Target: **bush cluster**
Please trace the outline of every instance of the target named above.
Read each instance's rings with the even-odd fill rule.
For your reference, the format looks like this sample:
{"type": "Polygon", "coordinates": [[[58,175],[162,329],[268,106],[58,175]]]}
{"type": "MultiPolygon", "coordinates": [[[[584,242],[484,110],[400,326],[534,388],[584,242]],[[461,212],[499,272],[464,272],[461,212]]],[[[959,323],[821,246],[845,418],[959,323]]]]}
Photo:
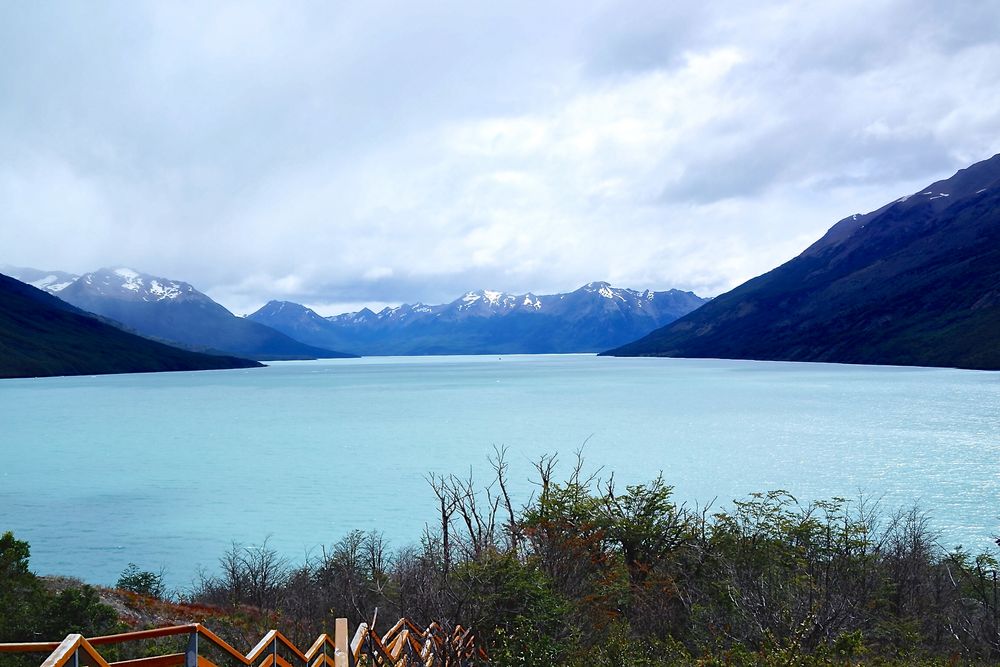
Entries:
{"type": "Polygon", "coordinates": [[[115,586],[117,589],[156,599],[163,599],[166,595],[166,587],[162,573],[141,570],[135,563],[129,563],[118,579],[115,586]]]}
{"type": "Polygon", "coordinates": [[[525,507],[515,508],[509,497],[502,450],[493,460],[495,479],[483,486],[453,476],[429,478],[438,500],[436,527],[427,531],[421,544],[392,551],[378,532],[352,532],[306,563],[292,566],[271,548],[236,545],[222,558],[220,575],[204,578],[192,595],[194,600],[223,605],[260,607],[304,642],[329,629],[335,616],[371,623],[374,609],[391,624],[402,615],[424,623],[436,618],[476,628],[496,665],[600,665],[907,664],[998,663],[1000,648],[996,555],[942,550],[920,511],[884,513],[876,503],[835,499],[804,504],[785,491],[754,494],[723,511],[678,505],[663,477],[622,489],[585,472],[580,457],[565,481],[555,480],[556,458],[547,456],[536,464],[539,492],[525,507]]]}
{"type": "MultiPolygon", "coordinates": [[[[556,457],[545,457],[536,463],[538,491],[526,506],[515,507],[507,490],[507,465],[501,449],[492,460],[495,477],[483,486],[468,478],[429,476],[437,500],[436,517],[419,544],[393,550],[379,532],[352,532],[303,563],[293,564],[268,545],[231,545],[213,575],[203,574],[185,601],[220,608],[229,641],[253,644],[265,628],[277,627],[303,646],[321,632],[331,632],[336,616],[385,628],[404,615],[421,624],[434,620],[474,627],[494,665],[927,665],[1000,663],[1000,619],[997,552],[978,554],[940,548],[923,514],[915,510],[891,513],[864,499],[801,503],[785,490],[753,494],[723,510],[678,504],[662,477],[621,489],[613,481],[586,474],[580,455],[565,480],[556,480],[556,457]]],[[[73,631],[93,636],[117,630],[114,615],[87,586],[50,593],[28,569],[28,545],[7,532],[0,542],[0,641],[52,640],[73,631]]],[[[164,595],[162,577],[130,565],[118,582],[120,588],[155,597],[164,595]]],[[[29,665],[4,658],[3,665],[29,665]]]]}
{"type": "MultiPolygon", "coordinates": [[[[87,585],[71,586],[58,591],[51,590],[29,570],[30,545],[17,538],[9,531],[0,536],[0,642],[26,642],[59,641],[71,633],[94,636],[118,632],[122,627],[113,608],[101,603],[96,590],[87,585]]],[[[0,664],[4,667],[37,667],[46,656],[38,654],[0,654],[0,664]]]]}

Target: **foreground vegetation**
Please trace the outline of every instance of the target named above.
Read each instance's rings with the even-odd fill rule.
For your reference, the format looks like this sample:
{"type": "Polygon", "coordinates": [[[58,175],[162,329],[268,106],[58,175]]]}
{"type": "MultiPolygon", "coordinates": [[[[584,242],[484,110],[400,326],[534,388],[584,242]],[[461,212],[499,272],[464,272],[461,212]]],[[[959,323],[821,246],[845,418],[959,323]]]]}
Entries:
{"type": "MultiPolygon", "coordinates": [[[[564,481],[555,480],[555,457],[537,462],[538,493],[524,508],[515,508],[507,491],[507,466],[500,451],[494,460],[495,479],[481,487],[471,479],[430,477],[438,501],[436,525],[417,546],[391,551],[379,533],[350,533],[306,563],[292,565],[267,546],[234,546],[222,556],[217,574],[203,577],[183,601],[212,606],[234,641],[256,641],[265,626],[280,626],[295,641],[307,643],[340,616],[371,623],[375,608],[382,619],[450,620],[477,628],[497,665],[703,665],[1000,664],[1000,625],[996,553],[975,555],[940,549],[920,512],[884,513],[875,502],[836,499],[803,505],[783,490],[753,495],[721,511],[677,505],[662,478],[622,489],[585,472],[580,459],[564,481]]],[[[51,598],[33,610],[20,604],[25,592],[10,583],[28,576],[26,546],[8,534],[0,544],[0,604],[15,614],[0,616],[0,640],[61,637],[71,628],[91,635],[106,630],[113,621],[90,607],[88,618],[66,615],[80,604],[51,598]]],[[[164,596],[159,576],[133,568],[124,573],[118,585],[150,599],[164,596]]]]}

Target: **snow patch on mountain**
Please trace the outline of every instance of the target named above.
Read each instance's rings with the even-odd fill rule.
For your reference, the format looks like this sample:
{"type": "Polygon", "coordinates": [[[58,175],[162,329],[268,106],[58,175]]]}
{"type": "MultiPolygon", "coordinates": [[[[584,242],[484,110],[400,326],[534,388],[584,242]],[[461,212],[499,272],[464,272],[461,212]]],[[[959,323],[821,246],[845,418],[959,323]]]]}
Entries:
{"type": "Polygon", "coordinates": [[[149,290],[151,294],[158,296],[161,299],[173,299],[181,295],[181,289],[175,282],[168,285],[164,285],[155,279],[151,281],[149,290]]]}
{"type": "Polygon", "coordinates": [[[59,292],[75,281],[75,277],[72,279],[62,279],[58,276],[54,274],[49,274],[43,278],[27,283],[39,289],[51,292],[59,292]]]}
{"type": "Polygon", "coordinates": [[[75,274],[59,271],[41,270],[28,267],[19,267],[8,265],[0,265],[0,272],[24,283],[50,293],[58,293],[76,281],[80,277],[75,274]]]}
{"type": "Polygon", "coordinates": [[[122,288],[139,293],[144,288],[143,280],[137,272],[127,268],[119,268],[112,271],[115,275],[123,278],[125,282],[121,283],[122,288]]]}
{"type": "Polygon", "coordinates": [[[99,295],[153,302],[175,300],[185,297],[194,297],[209,298],[200,294],[189,284],[141,273],[131,268],[121,267],[113,269],[102,269],[82,277],[82,283],[99,295]]]}
{"type": "Polygon", "coordinates": [[[500,300],[503,295],[501,292],[490,290],[485,290],[483,293],[484,298],[492,305],[498,305],[500,300]]]}

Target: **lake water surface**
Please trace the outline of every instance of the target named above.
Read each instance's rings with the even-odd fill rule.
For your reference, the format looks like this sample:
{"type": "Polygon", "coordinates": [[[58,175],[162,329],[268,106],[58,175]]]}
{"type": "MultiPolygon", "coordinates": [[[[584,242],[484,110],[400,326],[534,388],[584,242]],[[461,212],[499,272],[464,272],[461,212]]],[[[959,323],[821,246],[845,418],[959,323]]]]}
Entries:
{"type": "Polygon", "coordinates": [[[928,511],[944,545],[985,548],[1000,529],[1000,373],[931,369],[737,361],[599,358],[587,355],[550,356],[419,357],[277,363],[265,369],[0,381],[0,528],[31,542],[33,570],[80,577],[92,583],[111,584],[130,561],[152,571],[164,566],[171,585],[185,586],[201,566],[210,570],[232,540],[256,544],[265,538],[295,562],[353,529],[380,529],[398,547],[416,540],[436,509],[424,475],[434,472],[490,474],[487,458],[494,444],[508,445],[515,491],[525,500],[531,492],[531,460],[556,451],[565,463],[586,440],[585,459],[626,483],[650,480],[660,469],[680,500],[722,505],[754,491],[785,488],[804,500],[867,493],[892,508],[917,504],[928,511]]]}

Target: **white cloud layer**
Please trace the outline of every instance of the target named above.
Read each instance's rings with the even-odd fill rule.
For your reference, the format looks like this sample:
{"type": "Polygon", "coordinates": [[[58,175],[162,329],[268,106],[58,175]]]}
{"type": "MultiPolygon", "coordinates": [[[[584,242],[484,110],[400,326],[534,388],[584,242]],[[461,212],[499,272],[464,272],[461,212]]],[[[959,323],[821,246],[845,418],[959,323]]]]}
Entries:
{"type": "Polygon", "coordinates": [[[274,297],[317,305],[327,312],[363,303],[438,302],[478,287],[545,293],[604,279],[632,288],[682,288],[713,296],[794,256],[842,216],[871,209],[1000,151],[1000,4],[993,2],[844,1],[840,2],[717,2],[681,7],[662,2],[542,3],[32,3],[0,7],[0,262],[80,272],[120,264],[191,282],[240,313],[274,297]]]}

